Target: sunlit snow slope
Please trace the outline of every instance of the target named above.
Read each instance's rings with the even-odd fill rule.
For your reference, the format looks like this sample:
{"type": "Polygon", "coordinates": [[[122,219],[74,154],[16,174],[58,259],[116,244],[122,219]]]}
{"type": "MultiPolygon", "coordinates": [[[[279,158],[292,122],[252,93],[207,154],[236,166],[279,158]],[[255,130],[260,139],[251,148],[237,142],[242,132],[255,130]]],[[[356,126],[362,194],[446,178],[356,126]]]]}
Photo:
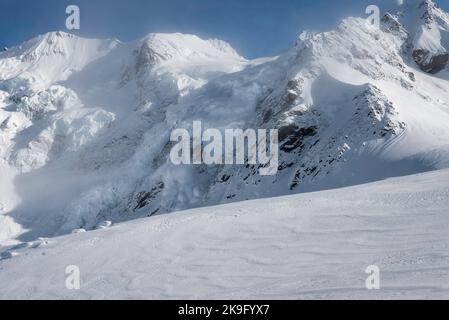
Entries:
{"type": "Polygon", "coordinates": [[[319,33],[303,32],[289,50],[275,57],[250,61],[242,57],[225,41],[182,34],[152,34],[132,42],[85,39],[61,32],[50,32],[0,54],[0,245],[10,245],[69,233],[76,229],[94,230],[102,221],[120,222],[200,207],[344,187],[449,167],[449,15],[429,0],[408,0],[382,15],[380,29],[361,18],[345,18],[334,30],[319,33]],[[190,129],[193,121],[202,121],[203,128],[278,129],[280,142],[278,174],[260,177],[258,165],[224,166],[175,166],[169,159],[171,131],[180,128],[190,129]]]}
{"type": "Polygon", "coordinates": [[[109,229],[76,234],[53,239],[36,241],[3,253],[14,258],[0,261],[0,298],[95,298],[141,298],[145,299],[200,298],[206,299],[269,298],[352,298],[373,299],[449,298],[449,171],[445,170],[420,175],[398,178],[350,188],[205,208],[144,219],[113,226],[109,229]],[[377,265],[381,272],[381,290],[370,291],[365,288],[365,269],[370,265],[377,265]],[[78,265],[81,273],[81,290],[68,291],[65,286],[67,265],[78,265]]]}

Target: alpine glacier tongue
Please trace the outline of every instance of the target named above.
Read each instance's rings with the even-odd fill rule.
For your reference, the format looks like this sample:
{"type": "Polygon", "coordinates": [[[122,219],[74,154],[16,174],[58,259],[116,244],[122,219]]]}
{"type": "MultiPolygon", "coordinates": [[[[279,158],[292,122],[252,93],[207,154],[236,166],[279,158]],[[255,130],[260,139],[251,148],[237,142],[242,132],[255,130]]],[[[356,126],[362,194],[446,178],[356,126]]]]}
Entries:
{"type": "Polygon", "coordinates": [[[227,43],[218,39],[205,40],[193,35],[175,34],[151,34],[140,40],[127,43],[111,40],[84,39],[60,32],[46,34],[0,54],[0,166],[8,178],[0,181],[0,190],[7,190],[8,196],[0,196],[0,208],[7,226],[0,229],[0,241],[28,240],[70,232],[78,228],[93,229],[102,221],[121,221],[186,209],[229,202],[333,188],[448,167],[449,162],[449,76],[447,68],[449,16],[431,1],[408,1],[383,16],[380,30],[361,18],[347,18],[334,30],[319,33],[303,32],[291,49],[277,57],[248,60],[242,57],[227,43]],[[169,159],[171,131],[178,128],[191,129],[193,121],[201,121],[203,128],[229,129],[238,128],[279,129],[280,155],[278,174],[261,178],[258,165],[216,166],[174,166],[169,159]]]}

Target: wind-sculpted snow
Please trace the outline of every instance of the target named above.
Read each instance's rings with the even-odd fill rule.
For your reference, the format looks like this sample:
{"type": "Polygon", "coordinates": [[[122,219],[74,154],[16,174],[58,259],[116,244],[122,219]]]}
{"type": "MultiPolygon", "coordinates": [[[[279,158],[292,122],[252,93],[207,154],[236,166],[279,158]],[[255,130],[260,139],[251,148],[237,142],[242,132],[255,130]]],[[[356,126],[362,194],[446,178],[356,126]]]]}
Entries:
{"type": "Polygon", "coordinates": [[[111,40],[84,39],[60,32],[46,34],[0,54],[0,167],[5,177],[0,183],[0,206],[2,217],[1,242],[34,241],[40,237],[67,233],[79,228],[92,229],[105,219],[117,222],[197,207],[346,186],[447,167],[449,163],[449,76],[445,60],[449,16],[430,1],[408,3],[384,15],[380,29],[359,18],[346,18],[335,30],[319,33],[303,32],[290,50],[276,57],[248,60],[242,57],[227,43],[218,39],[204,40],[192,35],[174,34],[151,34],[140,40],[128,43],[111,40]],[[191,129],[193,121],[201,121],[203,128],[230,129],[278,129],[280,141],[278,175],[263,177],[258,175],[259,165],[195,165],[175,166],[170,160],[170,133],[175,129],[191,129]]]}
{"type": "Polygon", "coordinates": [[[449,244],[449,172],[445,170],[413,176],[392,179],[365,185],[322,192],[251,201],[176,213],[115,225],[105,230],[82,232],[58,238],[31,241],[1,252],[0,269],[0,299],[260,299],[447,299],[449,295],[449,260],[447,252],[449,244]],[[80,290],[66,290],[66,269],[69,265],[78,266],[80,273],[80,290]],[[380,290],[367,290],[365,284],[368,276],[365,271],[371,264],[380,268],[380,290]]]}

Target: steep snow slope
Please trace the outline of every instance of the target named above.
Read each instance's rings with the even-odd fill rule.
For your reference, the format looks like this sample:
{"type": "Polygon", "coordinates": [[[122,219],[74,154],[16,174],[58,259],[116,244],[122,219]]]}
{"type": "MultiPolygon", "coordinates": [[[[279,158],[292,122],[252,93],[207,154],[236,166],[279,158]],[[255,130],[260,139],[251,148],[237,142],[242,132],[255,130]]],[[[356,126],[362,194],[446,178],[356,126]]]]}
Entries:
{"type": "MultiPolygon", "coordinates": [[[[92,61],[106,54],[118,44],[118,41],[114,40],[83,39],[63,32],[50,32],[0,54],[0,80],[2,80],[2,86],[15,93],[20,89],[20,85],[25,86],[26,84],[28,90],[40,90],[44,89],[49,85],[55,82],[67,79],[71,75],[79,71],[92,61]]],[[[25,92],[17,92],[18,93],[25,94],[25,92]]]]}
{"type": "MultiPolygon", "coordinates": [[[[65,232],[73,229],[73,223],[78,224],[92,208],[72,200],[87,192],[91,186],[109,184],[118,176],[126,182],[128,187],[149,170],[136,163],[125,162],[140,150],[144,157],[158,151],[147,147],[149,143],[154,144],[155,137],[160,137],[165,108],[190,91],[202,86],[209,80],[226,73],[241,70],[248,62],[237,54],[227,43],[216,39],[204,40],[192,35],[172,34],[152,34],[142,40],[125,44],[107,40],[86,40],[62,33],[50,33],[0,55],[2,81],[0,81],[0,154],[5,171],[12,172],[2,183],[2,187],[12,191],[0,199],[4,213],[11,213],[12,218],[5,218],[8,222],[1,234],[1,240],[10,239],[30,229],[27,238],[54,234],[66,224],[65,232]],[[97,45],[111,44],[107,53],[96,50],[97,45]],[[131,170],[119,171],[124,162],[131,170]],[[24,230],[17,229],[18,222],[24,230]],[[72,211],[67,216],[65,210],[72,211]],[[19,200],[12,203],[13,197],[19,200]]],[[[124,199],[100,193],[100,197],[106,196],[109,200],[91,201],[99,208],[105,205],[110,207],[124,199]]],[[[97,213],[92,212],[92,217],[87,219],[89,223],[95,223],[97,213]]]]}
{"type": "Polygon", "coordinates": [[[135,42],[123,43],[113,40],[87,40],[61,33],[47,34],[0,55],[0,158],[7,178],[0,182],[7,195],[0,198],[6,227],[0,229],[2,241],[30,241],[42,236],[63,234],[78,228],[92,229],[103,220],[122,221],[180,210],[229,202],[334,188],[449,167],[449,75],[444,58],[448,15],[429,1],[412,0],[386,14],[379,29],[360,18],[346,18],[335,30],[321,33],[303,32],[294,47],[277,57],[248,61],[240,56],[225,41],[204,40],[192,35],[172,34],[152,34],[135,42]],[[280,159],[278,175],[265,177],[258,176],[258,166],[174,166],[168,158],[171,145],[168,138],[174,128],[190,128],[194,120],[201,120],[204,128],[278,128],[280,140],[280,159]],[[416,50],[427,50],[423,59],[416,59],[416,50]]]}
{"type": "Polygon", "coordinates": [[[449,47],[449,15],[438,7],[436,4],[429,0],[409,0],[404,3],[403,10],[399,12],[397,16],[410,32],[408,45],[414,59],[421,69],[427,72],[435,73],[445,68],[449,59],[448,49],[449,47]]]}
{"type": "Polygon", "coordinates": [[[5,259],[0,261],[0,298],[51,299],[68,298],[101,299],[123,298],[164,299],[170,298],[229,299],[247,298],[256,299],[298,298],[335,299],[414,299],[421,298],[447,299],[449,295],[449,259],[448,255],[449,241],[449,170],[444,170],[420,175],[397,178],[356,187],[199,209],[150,218],[113,226],[109,229],[26,243],[2,254],[5,259]],[[81,290],[70,291],[65,288],[65,270],[68,265],[79,265],[81,278],[81,290]],[[380,269],[380,291],[370,291],[365,288],[365,268],[376,264],[380,269]]]}

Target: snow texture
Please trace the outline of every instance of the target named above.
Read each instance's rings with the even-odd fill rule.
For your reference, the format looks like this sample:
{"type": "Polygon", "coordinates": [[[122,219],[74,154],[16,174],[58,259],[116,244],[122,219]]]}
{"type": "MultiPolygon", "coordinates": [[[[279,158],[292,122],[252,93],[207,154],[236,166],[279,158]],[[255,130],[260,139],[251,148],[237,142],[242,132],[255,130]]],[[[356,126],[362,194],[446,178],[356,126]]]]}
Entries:
{"type": "Polygon", "coordinates": [[[342,189],[198,209],[134,221],[91,232],[79,232],[63,237],[30,242],[2,253],[4,260],[0,260],[0,298],[25,299],[279,299],[447,299],[449,295],[449,258],[447,253],[449,248],[449,170],[444,170],[342,189]],[[371,264],[380,267],[380,290],[367,290],[364,284],[368,276],[365,271],[371,264]],[[66,290],[66,267],[70,265],[78,266],[80,271],[80,290],[66,290]]]}
{"type": "MultiPolygon", "coordinates": [[[[51,32],[0,53],[0,249],[3,257],[14,259],[0,264],[0,276],[23,273],[20,278],[24,281],[45,269],[26,272],[27,253],[15,259],[13,246],[28,249],[45,243],[43,239],[75,233],[39,260],[42,266],[46,260],[55,277],[61,277],[54,269],[66,262],[46,258],[70,246],[69,241],[81,241],[74,257],[91,256],[104,249],[103,262],[96,265],[124,271],[121,279],[96,276],[93,268],[88,273],[105,291],[95,292],[94,285],[85,293],[89,297],[136,295],[154,297],[191,296],[180,286],[178,292],[168,285],[176,277],[200,281],[194,276],[188,277],[187,248],[181,247],[190,239],[194,248],[214,243],[213,237],[197,230],[225,236],[236,210],[248,210],[248,220],[239,221],[250,230],[252,224],[256,235],[244,250],[250,258],[251,245],[261,252],[263,246],[280,261],[290,258],[288,269],[264,269],[265,260],[248,261],[248,273],[257,271],[251,291],[240,288],[237,280],[245,271],[234,278],[230,267],[227,279],[204,278],[204,286],[197,290],[198,297],[212,292],[248,297],[267,295],[278,297],[308,295],[288,286],[274,286],[270,279],[296,279],[298,287],[310,288],[309,295],[367,294],[353,288],[343,291],[342,272],[321,284],[335,283],[334,290],[320,293],[307,275],[313,276],[310,262],[323,258],[324,270],[343,257],[335,246],[341,240],[363,238],[358,252],[355,244],[343,246],[354,264],[374,258],[377,244],[387,246],[379,251],[383,262],[401,258],[387,254],[391,247],[411,265],[408,246],[419,253],[434,252],[438,264],[445,259],[429,246],[447,231],[443,216],[446,197],[444,186],[423,198],[417,190],[389,199],[387,193],[399,192],[388,184],[348,189],[351,194],[360,193],[360,202],[351,203],[353,211],[346,207],[345,199],[353,198],[340,191],[320,196],[342,195],[341,201],[332,200],[327,207],[312,207],[302,216],[293,216],[292,207],[300,208],[311,195],[246,203],[242,201],[292,195],[358,185],[387,179],[449,168],[449,15],[430,0],[408,0],[383,15],[379,29],[362,18],[345,18],[334,30],[318,33],[303,31],[291,49],[278,56],[249,60],[241,56],[225,41],[182,34],[150,34],[142,39],[126,43],[113,39],[86,39],[62,32],[51,32]],[[257,165],[219,166],[175,166],[169,159],[171,131],[178,128],[191,129],[193,121],[201,121],[204,129],[279,129],[280,153],[278,175],[261,177],[257,165]],[[163,252],[170,246],[180,246],[184,268],[170,274],[152,290],[132,287],[139,283],[146,257],[139,255],[138,250],[150,250],[148,257],[159,252],[154,271],[176,266],[177,250],[163,252]],[[303,220],[316,214],[317,232],[302,236],[298,231],[284,232],[287,226],[300,226],[303,220]],[[183,222],[166,233],[146,235],[138,230],[164,223],[163,230],[178,222],[183,222]],[[167,213],[236,202],[233,206],[199,210],[169,218],[167,213]],[[283,241],[290,246],[282,260],[273,249],[283,241]],[[117,223],[153,216],[151,221],[126,224],[115,234],[117,223]],[[289,249],[306,250],[307,245],[311,254],[296,259],[289,249]],[[136,269],[121,269],[130,258],[136,259],[136,269]],[[307,267],[303,278],[292,273],[303,264],[307,267]],[[410,220],[403,218],[413,202],[416,206],[410,220]],[[378,199],[367,198],[362,190],[378,192],[378,199]],[[393,227],[407,239],[389,237],[393,227]],[[330,229],[334,217],[345,229],[330,229]],[[427,196],[441,204],[437,209],[427,202],[427,196]],[[113,290],[117,281],[130,291],[113,290]],[[371,219],[377,214],[385,224],[377,225],[371,219]],[[131,227],[136,228],[135,238],[129,236],[131,227]],[[97,233],[83,232],[105,228],[97,233]],[[369,222],[378,227],[369,230],[369,222]],[[95,243],[107,243],[100,249],[95,243]],[[269,243],[272,231],[274,244],[269,243]],[[188,238],[197,232],[198,238],[188,238]]],[[[432,273],[420,288],[411,283],[407,296],[440,296],[446,292],[432,282],[442,269],[429,270],[431,262],[425,261],[423,270],[400,274],[402,280],[417,279],[415,272],[432,273]]],[[[5,294],[61,297],[60,282],[47,278],[48,285],[20,293],[17,285],[9,282],[5,294]]],[[[218,252],[228,252],[229,263],[245,264],[229,252],[241,246],[219,240],[218,252]]],[[[197,267],[210,271],[221,261],[219,253],[197,267]]],[[[399,297],[400,282],[390,281],[391,296],[399,297]]],[[[428,185],[419,178],[409,178],[411,183],[428,185]]],[[[245,235],[236,228],[237,240],[245,235]]]]}

